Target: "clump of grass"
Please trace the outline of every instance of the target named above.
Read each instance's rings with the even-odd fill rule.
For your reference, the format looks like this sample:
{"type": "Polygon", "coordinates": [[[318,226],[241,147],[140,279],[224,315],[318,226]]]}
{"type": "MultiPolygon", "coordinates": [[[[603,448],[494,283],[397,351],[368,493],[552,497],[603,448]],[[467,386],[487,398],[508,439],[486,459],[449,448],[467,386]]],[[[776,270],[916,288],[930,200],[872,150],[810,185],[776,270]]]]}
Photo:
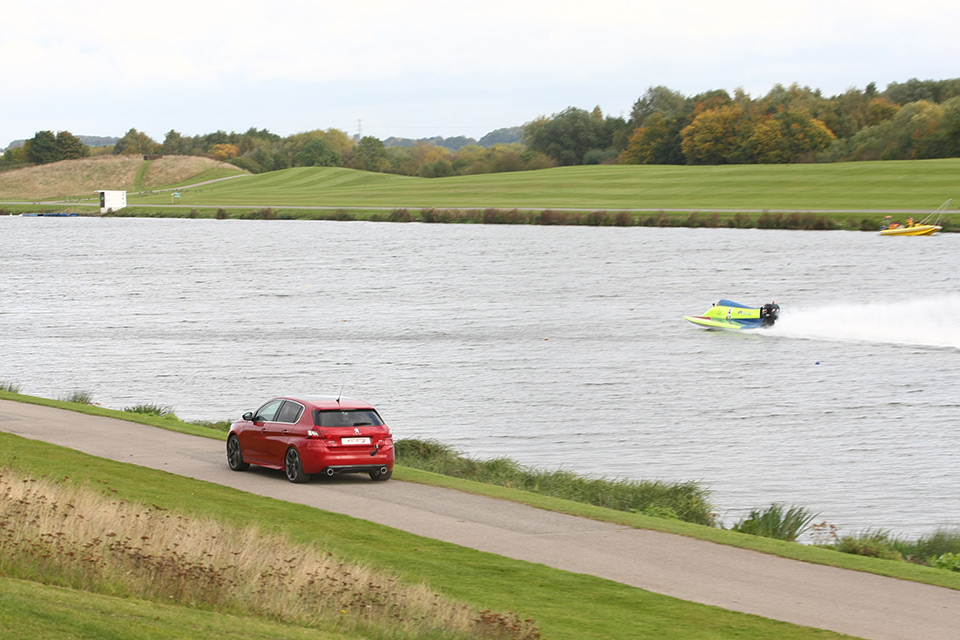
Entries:
{"type": "Polygon", "coordinates": [[[139,404],[134,406],[124,408],[123,410],[126,412],[136,413],[145,415],[162,416],[176,416],[173,412],[173,408],[169,406],[163,406],[155,404],[139,404]]]}
{"type": "Polygon", "coordinates": [[[12,393],[20,393],[21,385],[15,383],[0,381],[0,391],[4,391],[12,393]]]}
{"type": "Polygon", "coordinates": [[[835,544],[828,546],[841,552],[893,560],[901,560],[960,572],[960,563],[954,563],[955,558],[960,560],[960,530],[951,530],[941,529],[929,536],[922,536],[915,540],[909,540],[892,534],[885,530],[870,530],[853,535],[840,537],[835,544]]]}
{"type": "Polygon", "coordinates": [[[59,398],[62,401],[80,404],[93,405],[92,395],[90,392],[79,390],[75,390],[59,398]]]}
{"type": "Polygon", "coordinates": [[[852,536],[842,536],[832,548],[845,553],[894,560],[904,560],[904,554],[900,551],[907,542],[885,530],[871,530],[852,536]]]}
{"type": "Polygon", "coordinates": [[[288,623],[387,640],[431,638],[510,640],[537,640],[540,636],[532,620],[522,620],[517,614],[474,610],[430,590],[426,585],[409,584],[365,566],[344,562],[328,553],[295,544],[252,527],[231,527],[210,519],[188,517],[165,510],[112,501],[89,488],[34,479],[4,468],[0,471],[0,575],[113,595],[179,603],[228,613],[269,617],[288,623]]]}
{"type": "Polygon", "coordinates": [[[198,420],[189,421],[190,424],[223,432],[228,432],[234,420],[227,419],[227,420],[216,421],[198,420]]]}
{"type": "Polygon", "coordinates": [[[450,476],[514,488],[623,511],[642,513],[652,509],[661,514],[673,514],[683,520],[713,527],[716,518],[709,500],[709,491],[692,482],[670,483],[659,481],[616,480],[586,478],[567,471],[545,471],[528,468],[507,458],[480,461],[465,457],[448,446],[433,440],[403,439],[395,443],[397,459],[400,464],[450,476]]]}
{"type": "Polygon", "coordinates": [[[785,509],[783,505],[776,503],[763,510],[756,509],[751,511],[749,515],[735,524],[732,529],[739,532],[753,535],[789,541],[794,541],[809,528],[812,522],[819,514],[813,513],[803,507],[795,506],[785,509]]]}

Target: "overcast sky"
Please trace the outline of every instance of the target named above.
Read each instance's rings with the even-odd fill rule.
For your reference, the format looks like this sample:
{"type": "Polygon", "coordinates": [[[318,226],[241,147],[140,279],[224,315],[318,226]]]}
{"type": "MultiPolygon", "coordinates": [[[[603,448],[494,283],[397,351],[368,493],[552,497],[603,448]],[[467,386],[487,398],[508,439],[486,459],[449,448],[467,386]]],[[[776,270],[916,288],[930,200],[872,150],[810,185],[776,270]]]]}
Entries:
{"type": "Polygon", "coordinates": [[[874,82],[881,90],[892,82],[960,77],[960,3],[956,0],[792,0],[487,0],[462,4],[453,0],[165,0],[158,2],[99,0],[4,0],[0,14],[0,148],[43,130],[67,130],[78,135],[120,136],[133,127],[161,142],[171,128],[185,135],[264,128],[281,135],[329,127],[379,137],[480,136],[496,129],[518,125],[572,106],[627,117],[635,101],[651,86],[663,85],[689,96],[711,89],[744,90],[753,97],[764,96],[775,84],[811,86],[830,96],[874,82]]]}

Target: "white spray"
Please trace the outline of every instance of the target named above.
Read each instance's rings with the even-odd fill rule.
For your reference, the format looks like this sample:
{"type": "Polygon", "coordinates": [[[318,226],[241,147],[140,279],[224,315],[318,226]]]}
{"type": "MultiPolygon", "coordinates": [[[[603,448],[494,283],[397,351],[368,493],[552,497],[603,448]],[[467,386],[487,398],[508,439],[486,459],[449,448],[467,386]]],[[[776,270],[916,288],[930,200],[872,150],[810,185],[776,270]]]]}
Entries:
{"type": "Polygon", "coordinates": [[[960,348],[960,294],[940,297],[860,304],[841,304],[809,308],[791,308],[784,304],[776,325],[768,330],[769,335],[799,338],[874,342],[894,344],[960,348]]]}

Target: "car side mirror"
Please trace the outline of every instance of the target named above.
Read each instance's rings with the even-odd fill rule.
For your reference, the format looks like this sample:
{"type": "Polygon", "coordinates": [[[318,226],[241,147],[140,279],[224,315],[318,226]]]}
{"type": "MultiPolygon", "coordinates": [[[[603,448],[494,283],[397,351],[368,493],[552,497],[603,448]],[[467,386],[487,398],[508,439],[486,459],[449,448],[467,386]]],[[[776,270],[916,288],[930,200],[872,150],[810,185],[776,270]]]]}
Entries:
{"type": "Polygon", "coordinates": [[[248,421],[252,421],[253,419],[253,413],[251,412],[246,412],[242,415],[242,419],[248,421]]]}

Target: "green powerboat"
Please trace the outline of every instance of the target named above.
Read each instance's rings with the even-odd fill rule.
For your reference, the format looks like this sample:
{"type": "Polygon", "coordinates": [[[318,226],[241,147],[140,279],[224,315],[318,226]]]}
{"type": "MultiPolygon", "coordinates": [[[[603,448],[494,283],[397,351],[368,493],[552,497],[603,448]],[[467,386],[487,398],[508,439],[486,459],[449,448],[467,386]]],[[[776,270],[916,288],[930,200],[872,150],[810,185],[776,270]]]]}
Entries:
{"type": "Polygon", "coordinates": [[[684,316],[686,320],[708,329],[716,329],[738,331],[772,327],[779,317],[779,305],[773,302],[757,307],[752,307],[726,299],[722,299],[708,310],[702,316],[684,316]]]}

